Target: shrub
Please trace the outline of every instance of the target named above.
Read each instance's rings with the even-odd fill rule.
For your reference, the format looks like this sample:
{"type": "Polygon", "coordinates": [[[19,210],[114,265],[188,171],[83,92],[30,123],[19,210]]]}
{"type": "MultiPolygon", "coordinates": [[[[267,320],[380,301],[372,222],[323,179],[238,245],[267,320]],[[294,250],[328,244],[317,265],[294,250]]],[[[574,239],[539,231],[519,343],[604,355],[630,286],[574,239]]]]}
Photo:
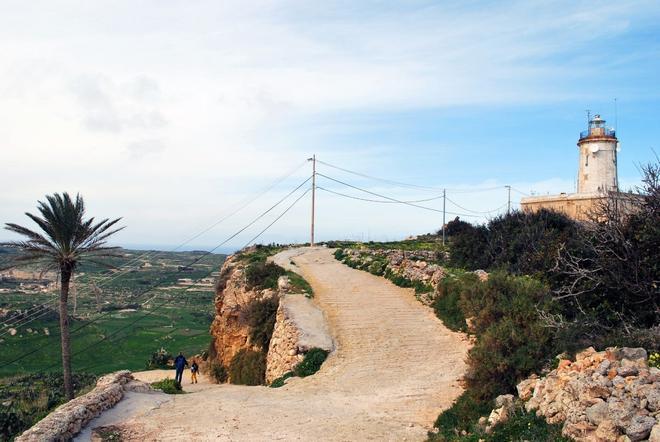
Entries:
{"type": "Polygon", "coordinates": [[[152,387],[161,391],[167,394],[179,394],[183,392],[181,385],[171,378],[167,378],[156,382],[151,383],[152,387]]]}
{"type": "Polygon", "coordinates": [[[449,276],[442,279],[438,285],[437,289],[437,293],[432,305],[436,315],[449,328],[454,331],[467,331],[467,325],[465,315],[459,304],[462,293],[469,287],[473,285],[480,284],[479,278],[473,273],[465,273],[458,276],[449,276]]]}
{"type": "Polygon", "coordinates": [[[467,376],[468,387],[472,389],[478,398],[484,399],[512,391],[519,380],[542,367],[550,357],[552,335],[549,329],[543,325],[539,317],[538,309],[550,311],[550,296],[547,286],[529,277],[514,277],[500,272],[490,273],[488,281],[470,286],[463,291],[459,305],[467,317],[472,317],[477,337],[476,343],[468,355],[469,372],[467,376]]]}
{"type": "Polygon", "coordinates": [[[278,278],[286,274],[284,269],[273,263],[262,262],[258,261],[249,264],[245,269],[245,275],[248,288],[253,289],[276,289],[278,278]]]}
{"type": "Polygon", "coordinates": [[[374,261],[368,266],[367,270],[372,274],[377,276],[381,276],[385,273],[385,269],[387,265],[384,261],[376,260],[377,261],[374,261]]]}
{"type": "Polygon", "coordinates": [[[272,382],[270,386],[272,388],[277,388],[281,387],[285,385],[285,380],[287,379],[295,376],[294,372],[291,371],[286,373],[272,382]]]}
{"type": "Polygon", "coordinates": [[[490,267],[490,261],[487,255],[484,251],[487,247],[488,241],[488,229],[484,226],[474,226],[470,225],[470,227],[451,238],[450,247],[450,262],[452,266],[464,268],[471,270],[482,269],[486,269],[490,267]]]}
{"type": "Polygon", "coordinates": [[[266,355],[262,352],[255,351],[246,349],[242,349],[234,356],[230,363],[229,370],[230,381],[232,384],[247,385],[262,385],[265,379],[266,361],[266,355]]]}
{"type": "Polygon", "coordinates": [[[340,261],[343,260],[346,256],[344,249],[337,249],[334,253],[335,260],[336,259],[340,261]]]}
{"type": "Polygon", "coordinates": [[[648,362],[649,367],[660,368],[660,353],[656,352],[652,352],[649,357],[648,362]]]}
{"type": "Polygon", "coordinates": [[[489,414],[493,405],[491,401],[486,401],[476,398],[470,391],[466,391],[455,400],[451,407],[441,413],[434,423],[434,427],[438,429],[438,434],[429,434],[429,439],[433,441],[450,441],[457,440],[462,431],[473,432],[480,417],[489,414]]]}
{"type": "Polygon", "coordinates": [[[522,408],[518,408],[513,415],[505,422],[494,427],[492,433],[484,440],[488,442],[505,441],[571,442],[573,440],[561,435],[562,428],[561,424],[549,425],[542,416],[537,416],[534,410],[528,413],[522,408]]]}
{"type": "Polygon", "coordinates": [[[309,298],[313,297],[313,290],[310,284],[301,276],[294,272],[289,271],[285,272],[288,277],[293,292],[298,293],[303,293],[309,298]]]}
{"type": "Polygon", "coordinates": [[[210,376],[218,383],[223,383],[227,382],[228,376],[227,370],[223,365],[217,362],[210,363],[209,370],[210,376]]]}
{"type": "Polygon", "coordinates": [[[163,369],[170,368],[169,362],[175,358],[168,352],[163,347],[161,349],[153,353],[150,359],[147,361],[146,366],[147,369],[163,369]]]}
{"type": "Polygon", "coordinates": [[[250,328],[250,339],[253,344],[258,345],[265,351],[267,350],[273,333],[279,301],[277,297],[260,299],[254,299],[246,306],[245,313],[245,318],[250,328]]]}
{"type": "Polygon", "coordinates": [[[318,371],[328,355],[328,351],[318,348],[312,348],[305,354],[304,358],[294,369],[294,374],[300,377],[304,377],[312,375],[318,371]]]}

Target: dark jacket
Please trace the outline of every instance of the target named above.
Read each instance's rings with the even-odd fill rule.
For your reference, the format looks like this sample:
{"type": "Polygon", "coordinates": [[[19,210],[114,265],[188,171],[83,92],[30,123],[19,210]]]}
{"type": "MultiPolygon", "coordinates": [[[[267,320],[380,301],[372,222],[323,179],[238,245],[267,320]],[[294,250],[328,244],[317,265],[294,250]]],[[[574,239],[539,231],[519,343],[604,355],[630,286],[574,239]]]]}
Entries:
{"type": "Polygon", "coordinates": [[[191,371],[193,372],[197,372],[199,368],[197,363],[195,362],[193,362],[191,366],[191,371]]]}
{"type": "Polygon", "coordinates": [[[180,355],[176,357],[174,361],[174,365],[177,370],[183,370],[185,366],[188,366],[188,363],[184,356],[180,355]]]}

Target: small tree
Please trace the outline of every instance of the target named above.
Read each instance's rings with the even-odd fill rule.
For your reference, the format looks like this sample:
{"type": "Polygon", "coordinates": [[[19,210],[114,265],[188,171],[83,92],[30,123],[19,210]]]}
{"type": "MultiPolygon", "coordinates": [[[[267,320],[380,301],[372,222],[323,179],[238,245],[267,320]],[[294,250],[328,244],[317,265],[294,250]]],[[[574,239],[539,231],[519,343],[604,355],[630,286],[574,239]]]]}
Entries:
{"type": "Polygon", "coordinates": [[[29,213],[25,214],[40,227],[43,234],[13,223],[7,223],[5,228],[26,238],[25,240],[4,243],[1,245],[17,249],[20,253],[11,266],[15,267],[23,263],[35,263],[41,265],[44,271],[53,270],[59,271],[60,281],[59,318],[60,322],[63,374],[66,399],[72,399],[74,395],[71,373],[71,359],[68,312],[68,298],[71,279],[78,264],[84,259],[94,262],[94,257],[113,256],[117,247],[106,247],[106,239],[124,227],[112,229],[122,218],[111,220],[107,219],[97,222],[92,218],[84,219],[85,211],[84,200],[77,194],[74,202],[67,192],[60,194],[46,195],[47,202],[38,201],[38,207],[41,217],[29,213]]]}

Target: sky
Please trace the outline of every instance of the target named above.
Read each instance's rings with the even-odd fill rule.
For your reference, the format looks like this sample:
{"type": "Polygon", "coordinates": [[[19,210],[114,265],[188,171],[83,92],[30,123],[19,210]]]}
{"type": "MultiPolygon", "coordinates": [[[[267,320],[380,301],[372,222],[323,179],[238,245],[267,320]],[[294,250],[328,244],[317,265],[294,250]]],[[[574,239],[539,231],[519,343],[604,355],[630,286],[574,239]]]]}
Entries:
{"type": "MultiPolygon", "coordinates": [[[[657,157],[660,106],[660,4],[657,0],[516,2],[444,1],[162,1],[0,1],[0,221],[31,225],[24,212],[35,212],[37,201],[54,192],[81,193],[92,217],[121,219],[125,228],[112,242],[127,247],[189,248],[228,250],[244,246],[274,221],[310,186],[310,181],[239,234],[234,236],[311,175],[311,155],[318,157],[316,239],[390,240],[437,230],[442,224],[442,189],[447,189],[446,218],[482,222],[506,210],[509,184],[514,209],[522,196],[575,191],[578,133],[586,127],[586,110],[601,114],[616,130],[621,143],[618,174],[623,189],[639,185],[639,166],[657,157]],[[352,199],[328,191],[365,199],[425,200],[420,207],[352,199]],[[333,166],[386,180],[377,180],[343,171],[333,166]],[[329,178],[372,192],[366,193],[329,178]]],[[[255,241],[262,242],[300,242],[309,240],[311,201],[310,191],[255,241]]],[[[3,230],[0,240],[16,239],[3,230]]]]}

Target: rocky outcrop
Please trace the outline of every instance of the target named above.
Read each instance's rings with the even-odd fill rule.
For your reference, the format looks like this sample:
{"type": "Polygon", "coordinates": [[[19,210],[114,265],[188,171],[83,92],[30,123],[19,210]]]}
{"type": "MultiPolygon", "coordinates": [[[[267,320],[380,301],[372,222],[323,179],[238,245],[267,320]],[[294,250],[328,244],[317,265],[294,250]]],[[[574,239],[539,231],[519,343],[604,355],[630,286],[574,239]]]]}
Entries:
{"type": "MultiPolygon", "coordinates": [[[[304,354],[313,348],[320,348],[329,352],[334,348],[322,311],[315,306],[312,300],[300,294],[289,294],[281,297],[278,309],[274,331],[271,339],[267,356],[266,383],[270,384],[275,379],[292,370],[304,358],[304,354]]],[[[283,282],[282,286],[287,286],[283,282]]]]}
{"type": "Polygon", "coordinates": [[[129,371],[120,371],[102,377],[98,380],[95,388],[87,394],[78,397],[59,407],[31,428],[14,440],[21,442],[35,442],[71,440],[84,426],[104,411],[112,407],[123,398],[125,391],[133,391],[144,392],[152,390],[148,384],[135,380],[129,371]]]}
{"type": "Polygon", "coordinates": [[[660,434],[660,369],[648,367],[646,350],[639,348],[610,348],[599,353],[590,348],[576,355],[575,361],[561,359],[558,367],[543,378],[532,377],[520,383],[517,387],[519,397],[526,402],[525,407],[528,411],[536,410],[537,414],[544,416],[549,423],[563,423],[563,434],[579,441],[640,441],[655,438],[660,434]]]}
{"type": "Polygon", "coordinates": [[[260,350],[261,349],[250,341],[250,329],[245,317],[245,311],[250,302],[256,299],[261,299],[279,296],[278,292],[270,289],[260,290],[253,290],[246,287],[244,275],[245,266],[236,255],[231,255],[225,262],[222,267],[215,297],[215,309],[216,313],[210,329],[216,354],[215,360],[227,368],[234,356],[242,349],[260,350]]]}
{"type": "MultiPolygon", "coordinates": [[[[323,314],[306,294],[297,293],[287,276],[280,276],[277,282],[277,290],[259,290],[247,288],[244,275],[246,265],[239,255],[233,255],[226,260],[222,268],[215,300],[216,313],[211,329],[216,356],[214,360],[227,367],[238,352],[243,349],[262,351],[261,347],[250,341],[250,326],[246,318],[246,308],[254,300],[277,297],[279,301],[273,332],[266,356],[266,383],[270,383],[275,379],[292,370],[294,366],[302,360],[306,352],[317,347],[331,352],[333,345],[323,314]]],[[[293,261],[296,255],[296,249],[289,249],[269,258],[268,261],[292,271],[299,272],[293,261]]]]}

